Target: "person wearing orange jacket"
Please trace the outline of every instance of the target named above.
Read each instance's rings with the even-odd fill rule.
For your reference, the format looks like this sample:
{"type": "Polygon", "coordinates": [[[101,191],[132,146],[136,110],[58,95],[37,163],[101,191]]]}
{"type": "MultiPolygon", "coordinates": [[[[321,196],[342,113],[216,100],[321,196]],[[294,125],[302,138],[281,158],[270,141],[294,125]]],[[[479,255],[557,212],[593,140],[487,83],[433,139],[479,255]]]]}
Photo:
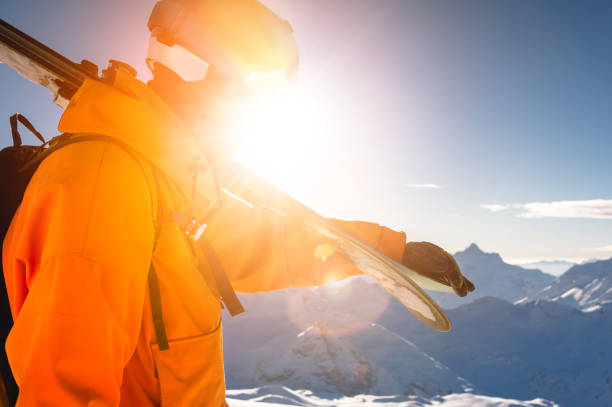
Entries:
{"type": "MultiPolygon", "coordinates": [[[[297,50],[290,25],[255,0],[163,0],[157,3],[149,21],[152,36],[148,62],[155,76],[148,85],[138,81],[128,69],[119,67],[109,83],[86,80],[71,100],[57,128],[76,139],[91,134],[107,135],[118,142],[94,138],[65,146],[48,156],[40,165],[28,187],[3,244],[3,264],[14,324],[5,346],[20,391],[17,406],[226,406],[222,353],[221,310],[225,296],[215,276],[215,258],[223,265],[233,289],[246,293],[320,284],[362,273],[339,253],[323,259],[312,254],[327,240],[296,216],[284,216],[263,206],[251,205],[221,190],[233,144],[223,138],[223,125],[236,113],[230,108],[256,73],[292,74],[297,68],[297,50]],[[186,234],[202,232],[211,249],[204,258],[186,234]],[[196,231],[188,228],[193,224],[203,227],[196,231]]],[[[372,223],[331,220],[379,251],[449,285],[461,296],[474,288],[446,252],[431,244],[406,244],[406,235],[372,223]]]]}

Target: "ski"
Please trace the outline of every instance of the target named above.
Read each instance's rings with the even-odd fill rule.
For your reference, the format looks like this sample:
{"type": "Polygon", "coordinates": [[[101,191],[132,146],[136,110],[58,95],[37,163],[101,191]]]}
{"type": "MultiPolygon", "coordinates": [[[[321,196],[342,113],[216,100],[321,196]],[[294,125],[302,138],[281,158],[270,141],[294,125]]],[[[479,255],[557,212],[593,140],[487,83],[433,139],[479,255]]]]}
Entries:
{"type": "MultiPolygon", "coordinates": [[[[445,313],[423,289],[447,292],[452,292],[452,288],[422,276],[365,244],[353,236],[332,224],[323,217],[235,162],[224,184],[225,191],[255,205],[271,207],[282,213],[301,216],[322,235],[333,240],[335,244],[334,250],[348,258],[362,271],[373,278],[424,323],[439,331],[447,331],[451,329],[451,324],[445,313]]],[[[0,19],[0,63],[5,63],[24,77],[49,89],[56,104],[64,109],[85,79],[107,81],[119,65],[131,69],[128,65],[114,60],[109,61],[109,67],[99,75],[98,66],[86,59],[77,64],[0,19]]]]}
{"type": "Polygon", "coordinates": [[[51,91],[54,102],[64,109],[67,105],[70,99],[81,85],[85,79],[101,80],[98,76],[98,67],[90,61],[83,60],[80,65],[73,62],[4,21],[0,19],[0,62],[6,64],[31,81],[42,85],[51,91]]]}

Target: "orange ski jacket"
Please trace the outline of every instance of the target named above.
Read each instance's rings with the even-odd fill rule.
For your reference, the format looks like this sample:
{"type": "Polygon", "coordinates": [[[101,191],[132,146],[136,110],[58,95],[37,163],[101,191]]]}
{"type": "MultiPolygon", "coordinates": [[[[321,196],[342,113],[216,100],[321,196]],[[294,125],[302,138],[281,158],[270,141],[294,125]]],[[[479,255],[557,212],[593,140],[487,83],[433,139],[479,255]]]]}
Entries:
{"type": "MultiPolygon", "coordinates": [[[[61,132],[106,134],[121,140],[139,154],[135,156],[110,141],[84,141],[61,148],[43,161],[31,181],[3,244],[3,264],[14,324],[5,346],[20,392],[18,407],[49,406],[226,406],[222,352],[221,307],[219,295],[207,269],[201,269],[179,225],[158,216],[161,208],[207,220],[206,235],[218,254],[236,291],[253,292],[319,284],[361,273],[353,265],[336,253],[325,259],[312,255],[325,238],[305,231],[300,221],[260,207],[252,207],[218,192],[213,170],[185,125],[148,86],[119,69],[112,85],[87,80],[71,101],[58,125],[61,132]],[[160,351],[154,330],[147,280],[151,260],[157,272],[169,349],[160,351]],[[200,175],[193,177],[193,167],[199,168],[200,175]]],[[[333,221],[396,260],[401,260],[406,235],[371,223],[333,221]]]]}

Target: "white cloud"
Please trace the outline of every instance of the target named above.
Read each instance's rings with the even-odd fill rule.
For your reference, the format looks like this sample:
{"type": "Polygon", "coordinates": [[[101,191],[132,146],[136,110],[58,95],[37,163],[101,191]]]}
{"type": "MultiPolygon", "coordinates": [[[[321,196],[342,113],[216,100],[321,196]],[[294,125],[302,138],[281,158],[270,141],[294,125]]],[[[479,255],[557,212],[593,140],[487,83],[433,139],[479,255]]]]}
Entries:
{"type": "Polygon", "coordinates": [[[483,208],[488,210],[492,212],[498,212],[506,210],[512,207],[512,205],[508,204],[481,204],[480,206],[483,208]]]}
{"type": "Polygon", "coordinates": [[[612,245],[609,245],[605,246],[595,247],[589,248],[585,248],[584,250],[600,252],[612,252],[612,245]]]}
{"type": "Polygon", "coordinates": [[[442,186],[437,184],[429,183],[424,183],[420,184],[404,184],[405,187],[416,188],[436,189],[441,189],[444,187],[442,186]]]}
{"type": "Polygon", "coordinates": [[[482,204],[481,207],[493,212],[498,212],[510,209],[517,209],[522,211],[515,216],[530,219],[549,217],[566,218],[612,219],[612,199],[608,200],[604,199],[596,199],[593,200],[559,201],[545,202],[535,202],[520,204],[482,204]]]}
{"type": "Polygon", "coordinates": [[[596,199],[598,200],[566,201],[540,202],[527,203],[521,206],[526,211],[517,216],[525,218],[538,218],[547,217],[570,218],[612,219],[612,200],[596,199]]]}

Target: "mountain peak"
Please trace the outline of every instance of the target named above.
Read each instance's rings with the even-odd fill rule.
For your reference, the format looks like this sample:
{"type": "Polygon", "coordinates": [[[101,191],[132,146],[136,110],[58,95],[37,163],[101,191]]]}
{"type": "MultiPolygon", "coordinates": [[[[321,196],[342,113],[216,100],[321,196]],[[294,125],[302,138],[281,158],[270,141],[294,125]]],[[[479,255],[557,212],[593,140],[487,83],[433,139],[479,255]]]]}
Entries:
{"type": "Polygon", "coordinates": [[[487,261],[498,264],[505,264],[501,256],[497,253],[491,253],[485,252],[475,243],[471,243],[467,248],[460,252],[455,253],[455,257],[458,261],[460,257],[460,259],[464,260],[468,258],[475,260],[480,259],[487,259],[487,261]]]}
{"type": "MultiPolygon", "coordinates": [[[[467,302],[483,296],[490,296],[497,297],[509,302],[513,302],[525,297],[530,297],[551,283],[554,279],[553,275],[548,275],[534,269],[527,269],[505,263],[499,254],[494,252],[485,252],[475,243],[471,243],[467,248],[453,255],[463,274],[475,284],[477,290],[467,298],[467,302]]],[[[452,297],[445,294],[432,293],[432,297],[444,308],[453,308],[466,303],[465,299],[452,297]]]]}
{"type": "Polygon", "coordinates": [[[464,252],[479,253],[484,253],[479,247],[476,243],[471,243],[464,251],[464,252]]]}
{"type": "Polygon", "coordinates": [[[501,262],[501,257],[496,253],[489,253],[485,252],[475,243],[471,243],[467,248],[462,251],[455,253],[455,256],[459,255],[460,256],[467,256],[471,258],[483,258],[481,257],[494,258],[492,257],[498,258],[501,262]]]}

